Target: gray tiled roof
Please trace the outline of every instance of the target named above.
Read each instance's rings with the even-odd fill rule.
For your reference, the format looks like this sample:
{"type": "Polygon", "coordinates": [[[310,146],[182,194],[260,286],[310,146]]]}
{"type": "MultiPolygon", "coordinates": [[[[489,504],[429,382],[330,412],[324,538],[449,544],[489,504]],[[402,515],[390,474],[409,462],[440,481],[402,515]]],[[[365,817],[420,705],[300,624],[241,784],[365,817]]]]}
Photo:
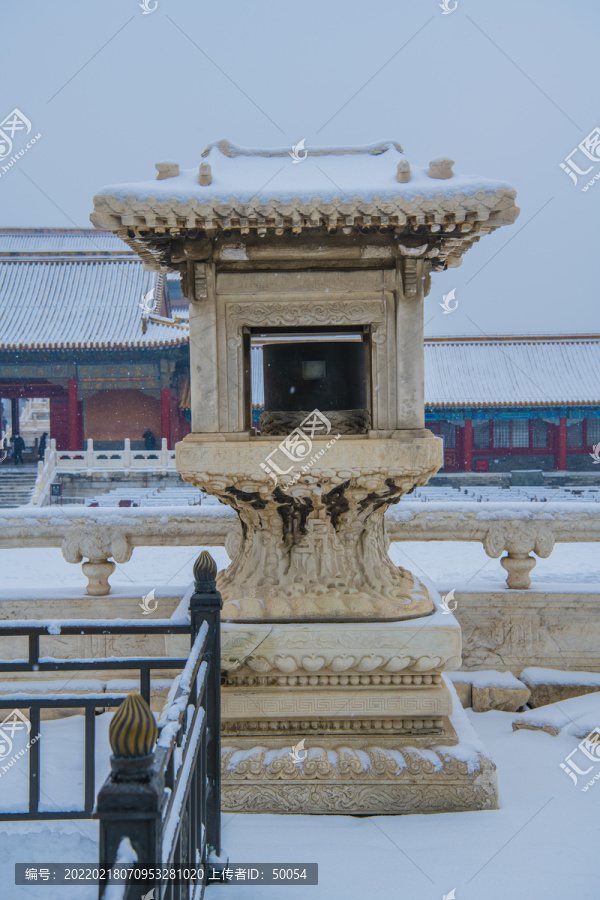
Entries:
{"type": "Polygon", "coordinates": [[[144,270],[141,263],[135,259],[90,258],[34,261],[19,257],[9,260],[0,258],[0,349],[35,348],[157,346],[180,344],[187,341],[187,333],[183,328],[148,321],[146,333],[142,333],[141,311],[139,305],[141,298],[155,283],[156,276],[144,270]]]}
{"type": "Polygon", "coordinates": [[[0,256],[20,254],[33,255],[59,254],[63,255],[78,254],[92,255],[111,254],[133,256],[132,252],[122,240],[115,235],[93,229],[0,229],[0,256]]]}

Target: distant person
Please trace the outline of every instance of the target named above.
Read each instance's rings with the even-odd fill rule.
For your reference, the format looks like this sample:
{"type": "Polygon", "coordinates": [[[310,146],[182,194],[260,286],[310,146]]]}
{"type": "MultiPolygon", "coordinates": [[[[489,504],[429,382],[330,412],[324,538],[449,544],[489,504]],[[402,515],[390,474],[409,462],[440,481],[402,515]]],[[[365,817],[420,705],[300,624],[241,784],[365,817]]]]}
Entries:
{"type": "Polygon", "coordinates": [[[153,432],[149,428],[148,427],[142,436],[143,437],[145,450],[154,450],[156,447],[156,438],[153,432]]]}
{"type": "Polygon", "coordinates": [[[13,448],[14,462],[16,466],[20,462],[22,466],[24,464],[23,455],[23,451],[25,448],[25,444],[23,439],[20,434],[18,434],[12,438],[13,448]]]}
{"type": "Polygon", "coordinates": [[[44,460],[46,450],[48,433],[44,432],[41,437],[38,448],[38,460],[44,460]]]}

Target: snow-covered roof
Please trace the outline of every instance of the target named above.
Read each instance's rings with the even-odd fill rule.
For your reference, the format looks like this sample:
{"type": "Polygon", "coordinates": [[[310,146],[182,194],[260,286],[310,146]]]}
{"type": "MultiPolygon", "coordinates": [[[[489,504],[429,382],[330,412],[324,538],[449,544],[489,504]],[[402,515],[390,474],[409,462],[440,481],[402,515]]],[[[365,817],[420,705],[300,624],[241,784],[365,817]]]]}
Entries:
{"type": "Polygon", "coordinates": [[[596,336],[570,338],[454,339],[444,338],[425,340],[425,397],[428,406],[487,406],[594,404],[600,404],[600,337],[596,336]]]}
{"type": "Polygon", "coordinates": [[[369,227],[411,229],[420,225],[447,236],[443,249],[454,264],[478,235],[514,221],[519,212],[514,202],[517,192],[506,183],[477,176],[453,175],[451,160],[433,160],[428,167],[410,165],[398,144],[390,141],[362,147],[320,148],[285,149],[248,150],[220,140],[203,151],[199,167],[180,170],[177,163],[157,163],[157,180],[105,186],[94,198],[94,210],[90,217],[96,227],[117,233],[148,263],[160,261],[160,253],[147,247],[153,236],[178,235],[181,230],[198,230],[211,234],[225,229],[257,234],[293,232],[322,227],[330,231],[369,227]]]}
{"type": "Polygon", "coordinates": [[[0,229],[0,257],[18,255],[45,256],[55,254],[65,255],[72,254],[91,256],[104,255],[130,255],[132,251],[114,234],[100,232],[95,229],[0,229]]]}
{"type": "Polygon", "coordinates": [[[168,320],[158,321],[151,315],[147,320],[145,333],[142,329],[141,299],[155,284],[157,276],[145,270],[137,259],[85,258],[81,259],[33,260],[20,256],[10,260],[0,257],[0,349],[89,348],[155,347],[181,344],[187,341],[187,327],[176,326],[168,320]]]}

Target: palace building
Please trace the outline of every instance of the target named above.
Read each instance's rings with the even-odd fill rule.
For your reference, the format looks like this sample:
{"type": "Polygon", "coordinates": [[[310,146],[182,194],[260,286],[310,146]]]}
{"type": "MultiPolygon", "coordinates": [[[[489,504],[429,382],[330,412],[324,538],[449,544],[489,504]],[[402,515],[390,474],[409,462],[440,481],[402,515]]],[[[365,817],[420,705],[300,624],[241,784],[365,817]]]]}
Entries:
{"type": "Polygon", "coordinates": [[[134,255],[117,237],[88,230],[0,230],[0,394],[5,411],[10,400],[10,414],[4,416],[8,433],[20,432],[20,400],[45,397],[49,402],[49,436],[56,439],[58,450],[79,450],[90,437],[98,450],[122,446],[124,438],[130,438],[132,449],[143,449],[143,433],[150,429],[159,445],[163,437],[171,448],[189,429],[185,406],[185,392],[189,390],[189,357],[187,345],[187,303],[183,304],[178,282],[146,271],[134,255]]]}
{"type": "MultiPolygon", "coordinates": [[[[91,230],[37,229],[0,229],[0,398],[4,403],[4,427],[9,434],[19,432],[24,399],[45,400],[49,403],[49,431],[59,450],[79,450],[90,437],[97,449],[119,448],[128,437],[134,450],[144,448],[143,434],[149,429],[157,439],[166,438],[170,449],[189,432],[189,364],[187,302],[183,299],[178,275],[146,272],[135,254],[116,236],[91,230]]],[[[506,472],[518,469],[542,469],[546,471],[594,471],[593,449],[600,443],[600,335],[425,338],[425,396],[427,428],[444,438],[444,472],[506,472]]],[[[262,348],[269,340],[255,340],[252,352],[252,389],[253,423],[257,429],[264,402],[262,348]]]]}

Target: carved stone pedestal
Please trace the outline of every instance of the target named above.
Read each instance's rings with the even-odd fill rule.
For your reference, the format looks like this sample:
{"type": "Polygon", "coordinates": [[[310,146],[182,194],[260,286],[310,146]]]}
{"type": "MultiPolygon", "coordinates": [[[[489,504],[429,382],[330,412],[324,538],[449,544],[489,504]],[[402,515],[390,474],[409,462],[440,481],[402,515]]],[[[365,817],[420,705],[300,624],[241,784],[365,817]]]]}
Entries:
{"type": "Polygon", "coordinates": [[[281,440],[259,439],[218,440],[216,436],[189,434],[177,447],[177,467],[182,477],[233,507],[241,517],[242,539],[228,547],[233,562],[217,581],[224,600],[223,619],[243,621],[271,620],[302,621],[404,619],[431,614],[434,608],[426,589],[407,571],[391,563],[384,528],[384,512],[416,485],[424,484],[443,462],[441,441],[425,429],[405,432],[394,438],[314,437],[313,446],[314,464],[306,457],[275,485],[260,466],[277,451],[281,440]]]}
{"type": "Polygon", "coordinates": [[[441,672],[460,665],[460,629],[453,617],[437,612],[428,618],[392,623],[334,623],[250,625],[223,625],[222,665],[226,672],[222,695],[222,809],[237,812],[302,813],[390,813],[454,811],[496,807],[495,768],[487,757],[475,754],[470,765],[452,722],[453,698],[441,672]]]}

